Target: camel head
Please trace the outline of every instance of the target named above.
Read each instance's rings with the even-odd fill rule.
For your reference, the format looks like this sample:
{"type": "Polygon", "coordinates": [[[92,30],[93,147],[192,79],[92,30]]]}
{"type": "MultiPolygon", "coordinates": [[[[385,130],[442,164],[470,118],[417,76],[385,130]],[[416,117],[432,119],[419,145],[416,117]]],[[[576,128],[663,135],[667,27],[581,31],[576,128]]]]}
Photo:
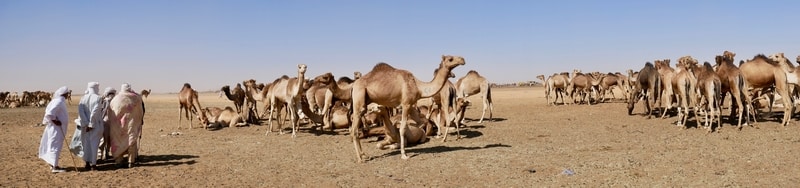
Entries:
{"type": "Polygon", "coordinates": [[[799,65],[800,63],[800,55],[798,55],[796,59],[796,61],[799,65]]]}
{"type": "Polygon", "coordinates": [[[442,55],[442,60],[440,64],[440,68],[443,67],[449,69],[447,70],[451,70],[456,67],[461,65],[465,65],[465,60],[463,57],[459,56],[446,55],[442,55]]]}
{"type": "Polygon", "coordinates": [[[323,74],[316,77],[313,80],[314,83],[325,84],[330,84],[334,82],[334,75],[333,77],[332,73],[329,72],[324,74],[323,74]]]}
{"type": "Polygon", "coordinates": [[[544,83],[545,81],[545,76],[543,75],[537,75],[536,78],[542,80],[544,83]]]}
{"type": "Polygon", "coordinates": [[[736,54],[732,52],[726,50],[726,51],[723,52],[723,56],[731,59],[735,59],[734,58],[736,54]]]}
{"type": "Polygon", "coordinates": [[[692,57],[688,55],[686,56],[684,56],[678,59],[678,64],[677,62],[676,67],[680,68],[684,70],[690,70],[698,64],[698,61],[692,57]]]}
{"type": "Polygon", "coordinates": [[[362,73],[358,71],[355,71],[354,74],[354,79],[357,80],[361,78],[362,77],[362,73]]]}
{"type": "Polygon", "coordinates": [[[776,53],[769,56],[768,57],[772,60],[776,62],[783,63],[789,63],[789,59],[784,56],[784,53],[776,53]]]}
{"type": "Polygon", "coordinates": [[[298,73],[303,74],[306,72],[307,68],[308,67],[304,64],[298,64],[298,73]]]}
{"type": "Polygon", "coordinates": [[[243,85],[247,88],[255,88],[256,86],[256,80],[252,79],[248,79],[250,80],[246,80],[242,82],[242,86],[243,85]]]}
{"type": "Polygon", "coordinates": [[[209,112],[208,108],[201,108],[200,111],[199,116],[197,116],[199,120],[201,125],[205,125],[204,126],[209,124],[209,121],[207,115],[209,112]]]}

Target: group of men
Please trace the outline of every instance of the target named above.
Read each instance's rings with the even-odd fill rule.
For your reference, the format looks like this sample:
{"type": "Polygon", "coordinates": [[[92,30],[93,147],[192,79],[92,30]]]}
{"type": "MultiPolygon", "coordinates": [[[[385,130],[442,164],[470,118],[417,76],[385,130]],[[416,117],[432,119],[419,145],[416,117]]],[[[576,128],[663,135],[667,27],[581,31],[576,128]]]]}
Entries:
{"type": "MultiPolygon", "coordinates": [[[[95,170],[100,147],[102,141],[108,144],[108,140],[104,139],[104,133],[107,134],[107,129],[104,124],[107,119],[106,112],[112,99],[116,94],[116,90],[111,87],[105,88],[102,97],[99,93],[99,82],[89,82],[86,90],[78,106],[78,119],[73,120],[77,125],[69,148],[72,153],[82,158],[85,163],[85,170],[95,170]]],[[[55,91],[53,100],[47,105],[42,123],[46,125],[41,140],[38,156],[49,164],[51,172],[56,173],[65,172],[64,168],[59,168],[58,161],[63,144],[66,139],[65,135],[69,120],[65,98],[69,95],[69,89],[64,86],[55,91]]],[[[129,84],[123,84],[121,89],[128,92],[134,93],[129,84]]]]}

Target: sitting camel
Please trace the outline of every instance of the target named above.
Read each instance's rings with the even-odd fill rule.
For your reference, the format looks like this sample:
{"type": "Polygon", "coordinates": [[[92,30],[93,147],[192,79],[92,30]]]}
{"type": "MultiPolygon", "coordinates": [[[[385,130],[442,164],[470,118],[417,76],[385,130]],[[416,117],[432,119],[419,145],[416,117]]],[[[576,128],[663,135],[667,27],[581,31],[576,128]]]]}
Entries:
{"type": "Polygon", "coordinates": [[[177,129],[180,129],[181,125],[181,120],[180,116],[183,115],[184,110],[185,112],[185,116],[190,122],[190,130],[193,126],[192,120],[195,118],[193,117],[190,118],[190,113],[195,116],[200,117],[197,116],[198,110],[202,108],[199,102],[198,97],[197,91],[193,90],[189,83],[185,83],[182,88],[178,95],[179,102],[180,106],[179,111],[179,123],[177,129]]]}
{"type": "MultiPolygon", "coordinates": [[[[415,106],[409,109],[412,110],[417,111],[409,113],[418,116],[411,119],[407,122],[409,125],[403,136],[406,140],[406,144],[413,145],[423,143],[427,141],[427,135],[425,129],[421,127],[430,127],[430,126],[415,106]],[[422,120],[421,122],[417,122],[416,120],[422,120]]],[[[393,131],[387,131],[388,126],[376,126],[368,129],[364,131],[364,137],[375,135],[386,135],[385,139],[377,144],[378,149],[398,149],[398,140],[393,139],[393,137],[388,135],[393,131]]],[[[382,106],[377,106],[368,110],[372,113],[376,113],[380,122],[389,123],[393,124],[395,127],[399,127],[401,116],[397,114],[395,116],[389,117],[389,109],[382,106]]]]}
{"type": "MultiPolygon", "coordinates": [[[[744,79],[744,84],[745,88],[750,87],[754,89],[763,89],[774,86],[780,96],[789,96],[789,83],[787,77],[788,71],[781,67],[780,63],[769,58],[762,54],[758,54],[752,59],[742,64],[740,67],[741,72],[744,79]]],[[[794,110],[794,106],[791,97],[782,97],[785,108],[784,111],[784,117],[782,123],[785,127],[788,124],[794,110]]],[[[744,99],[750,100],[749,95],[744,99]]],[[[750,92],[744,92],[747,96],[750,92]]],[[[746,104],[751,104],[749,100],[746,104]]]]}
{"type": "Polygon", "coordinates": [[[487,79],[484,77],[478,74],[478,72],[474,70],[470,70],[466,75],[458,80],[455,85],[457,92],[457,96],[461,98],[466,98],[473,95],[480,93],[482,97],[483,107],[482,114],[480,119],[478,123],[482,123],[487,110],[488,108],[489,114],[489,120],[493,120],[492,119],[493,104],[491,96],[491,88],[487,79]]]}
{"type": "Polygon", "coordinates": [[[628,114],[631,116],[635,105],[639,100],[642,95],[645,102],[645,108],[646,106],[645,114],[649,120],[651,117],[652,113],[650,105],[659,99],[659,95],[661,94],[661,77],[656,69],[652,63],[647,62],[643,68],[639,72],[636,78],[636,81],[632,82],[633,88],[629,97],[627,109],[628,109],[628,114]]]}
{"type": "Polygon", "coordinates": [[[212,127],[216,128],[225,127],[233,127],[246,126],[247,124],[241,116],[230,106],[226,106],[224,109],[216,107],[208,107],[201,110],[201,123],[207,127],[211,128],[212,127]]]}
{"type": "Polygon", "coordinates": [[[352,123],[351,128],[351,135],[354,144],[357,162],[363,162],[364,153],[362,152],[360,139],[356,135],[361,126],[361,117],[367,104],[374,103],[388,107],[393,108],[400,106],[402,108],[399,133],[395,132],[394,124],[389,123],[384,125],[390,133],[389,135],[392,139],[399,140],[401,159],[408,159],[405,150],[406,138],[399,135],[405,135],[407,131],[408,120],[410,111],[409,109],[416,104],[419,99],[425,97],[431,97],[439,92],[444,85],[452,69],[465,63],[464,57],[443,55],[437,74],[431,82],[423,82],[414,77],[412,73],[406,70],[397,69],[385,63],[380,63],[373,67],[371,71],[363,76],[352,84],[352,104],[353,112],[351,116],[352,123]]]}
{"type": "Polygon", "coordinates": [[[241,84],[237,83],[236,87],[235,87],[232,92],[230,88],[228,85],[222,87],[221,90],[229,100],[233,101],[236,108],[237,113],[241,113],[242,111],[242,106],[244,105],[245,95],[245,91],[242,89],[241,84]]]}

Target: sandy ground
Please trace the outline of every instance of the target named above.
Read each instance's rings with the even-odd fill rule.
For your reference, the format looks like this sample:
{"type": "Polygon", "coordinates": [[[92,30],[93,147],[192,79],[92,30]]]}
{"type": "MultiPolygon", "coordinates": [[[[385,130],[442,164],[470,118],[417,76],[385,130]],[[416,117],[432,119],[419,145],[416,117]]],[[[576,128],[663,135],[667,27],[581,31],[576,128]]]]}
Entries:
{"type": "MultiPolygon", "coordinates": [[[[51,174],[45,162],[36,157],[43,126],[35,126],[41,119],[44,108],[0,109],[0,151],[5,152],[0,157],[0,187],[80,186],[132,186],[139,187],[164,186],[285,187],[289,186],[330,187],[465,187],[500,187],[601,186],[715,187],[732,186],[740,187],[767,186],[791,187],[800,185],[800,124],[794,121],[785,128],[772,119],[759,123],[760,128],[746,127],[740,132],[726,123],[719,132],[708,134],[703,129],[691,128],[684,130],[671,124],[677,118],[659,119],[646,119],[640,115],[628,116],[621,100],[595,105],[546,106],[542,88],[494,88],[493,95],[495,104],[494,121],[480,124],[472,120],[462,131],[466,138],[444,142],[436,140],[408,148],[411,159],[401,160],[397,150],[377,150],[374,138],[362,140],[365,152],[371,158],[364,163],[356,163],[353,145],[345,130],[334,132],[310,131],[306,125],[294,140],[289,134],[265,136],[266,126],[253,126],[210,131],[197,128],[176,130],[178,123],[177,98],[175,94],[154,94],[144,101],[147,105],[140,163],[133,168],[118,168],[109,162],[101,164],[98,171],[82,171],[80,159],[74,165],[66,149],[59,160],[70,172],[51,174]],[[172,132],[183,133],[173,137],[172,132]]],[[[204,106],[224,106],[233,104],[212,93],[204,93],[199,98],[204,106]]],[[[467,118],[479,119],[481,104],[475,104],[468,109],[467,118]]],[[[76,117],[78,96],[69,107],[71,118],[76,117]]],[[[643,113],[640,103],[634,113],[643,113]]],[[[69,137],[74,130],[74,125],[69,128],[69,137]]]]}

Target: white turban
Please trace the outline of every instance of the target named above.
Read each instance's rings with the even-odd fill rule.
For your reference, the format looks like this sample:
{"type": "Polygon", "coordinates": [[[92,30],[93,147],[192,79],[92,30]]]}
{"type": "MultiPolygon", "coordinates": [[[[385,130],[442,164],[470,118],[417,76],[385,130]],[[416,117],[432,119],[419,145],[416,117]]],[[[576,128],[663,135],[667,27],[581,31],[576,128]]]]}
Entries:
{"type": "Polygon", "coordinates": [[[69,88],[68,90],[67,86],[63,86],[61,87],[54,92],[55,97],[56,96],[60,96],[65,94],[69,92],[69,88]]]}
{"type": "Polygon", "coordinates": [[[94,94],[98,94],[99,90],[99,83],[97,82],[89,82],[87,85],[87,91],[86,89],[85,94],[90,94],[90,93],[94,94]]]}
{"type": "Polygon", "coordinates": [[[121,89],[123,91],[133,92],[131,88],[131,85],[127,83],[123,83],[125,84],[122,84],[121,89]]]}
{"type": "Polygon", "coordinates": [[[104,90],[104,91],[103,95],[106,96],[113,93],[114,95],[116,92],[116,90],[112,87],[106,87],[104,90]]]}

